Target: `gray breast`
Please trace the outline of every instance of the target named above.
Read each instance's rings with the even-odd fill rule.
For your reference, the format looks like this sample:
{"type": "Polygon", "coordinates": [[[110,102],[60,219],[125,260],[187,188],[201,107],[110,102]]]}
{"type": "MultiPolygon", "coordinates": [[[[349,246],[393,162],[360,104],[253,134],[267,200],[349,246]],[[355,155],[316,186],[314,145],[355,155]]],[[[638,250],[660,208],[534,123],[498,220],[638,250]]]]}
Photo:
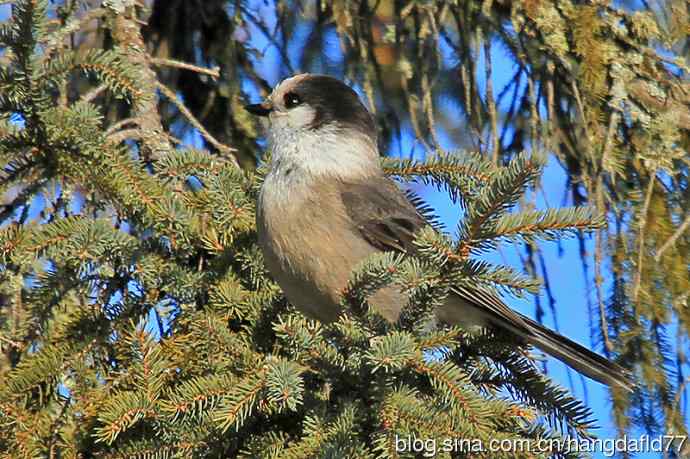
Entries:
{"type": "Polygon", "coordinates": [[[307,315],[325,322],[334,321],[341,312],[338,293],[345,285],[354,263],[366,255],[366,247],[354,239],[335,191],[326,183],[291,183],[289,188],[283,181],[287,178],[269,173],[260,195],[257,216],[257,227],[259,235],[259,243],[262,248],[267,267],[284,292],[291,303],[307,315]]]}

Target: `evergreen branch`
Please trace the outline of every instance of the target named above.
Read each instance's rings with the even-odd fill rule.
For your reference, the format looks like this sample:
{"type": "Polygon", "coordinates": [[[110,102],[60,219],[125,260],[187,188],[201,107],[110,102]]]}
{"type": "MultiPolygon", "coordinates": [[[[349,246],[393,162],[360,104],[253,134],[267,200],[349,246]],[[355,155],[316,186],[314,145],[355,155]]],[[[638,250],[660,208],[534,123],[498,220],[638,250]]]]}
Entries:
{"type": "Polygon", "coordinates": [[[662,257],[665,252],[677,241],[690,226],[690,214],[688,214],[672,235],[663,243],[657,251],[655,257],[655,261],[659,261],[662,257]]]}
{"type": "Polygon", "coordinates": [[[435,312],[447,298],[448,290],[443,284],[439,269],[436,265],[413,257],[407,257],[401,267],[399,278],[399,283],[403,286],[402,291],[408,295],[409,300],[402,308],[397,322],[403,329],[423,331],[428,329],[430,323],[435,323],[435,312]]]}
{"type": "Polygon", "coordinates": [[[35,142],[25,130],[15,131],[9,132],[0,138],[0,164],[2,164],[0,171],[0,195],[10,187],[16,184],[22,184],[29,175],[35,172],[35,167],[38,162],[36,153],[38,153],[35,142]]]}
{"type": "Polygon", "coordinates": [[[326,423],[317,417],[307,416],[304,421],[304,434],[301,439],[292,443],[281,452],[281,458],[290,459],[299,459],[307,457],[355,457],[365,459],[369,458],[373,459],[364,446],[356,439],[358,410],[353,403],[346,403],[332,418],[331,422],[326,423]]]}
{"type": "Polygon", "coordinates": [[[89,151],[93,151],[94,155],[90,159],[95,167],[74,171],[70,170],[71,177],[76,183],[86,182],[107,197],[124,214],[130,217],[134,222],[141,221],[169,238],[171,245],[188,245],[198,238],[195,233],[199,219],[189,215],[190,209],[168,194],[162,183],[144,172],[142,165],[131,159],[124,149],[106,143],[107,148],[96,149],[95,145],[85,144],[84,147],[89,151]],[[77,175],[77,173],[86,175],[86,177],[77,175]]]}
{"type": "Polygon", "coordinates": [[[245,233],[254,230],[255,220],[254,201],[247,196],[245,185],[246,181],[244,174],[240,169],[231,164],[227,164],[215,175],[206,178],[206,195],[213,217],[214,227],[221,230],[220,243],[224,246],[230,245],[239,233],[245,233]]]}
{"type": "Polygon", "coordinates": [[[14,24],[3,21],[0,25],[0,44],[5,45],[3,46],[11,47],[17,43],[18,38],[14,24]]]}
{"type": "Polygon", "coordinates": [[[321,363],[325,363],[331,367],[345,369],[346,365],[344,357],[330,344],[324,339],[321,326],[318,322],[308,320],[302,316],[290,315],[285,318],[279,315],[278,322],[273,325],[273,329],[280,340],[284,342],[290,356],[296,361],[305,364],[311,361],[315,361],[321,363]]]}
{"type": "MultiPolygon", "coordinates": [[[[374,435],[372,445],[377,458],[386,459],[397,459],[401,457],[399,443],[400,439],[423,438],[428,441],[438,441],[444,438],[456,438],[456,431],[449,425],[447,413],[438,413],[431,409],[431,405],[415,399],[415,393],[406,393],[401,397],[405,404],[401,403],[393,397],[388,397],[379,413],[382,427],[382,431],[374,435]]],[[[432,451],[426,451],[422,454],[437,455],[432,451]]]]}
{"type": "Polygon", "coordinates": [[[111,444],[123,433],[145,418],[154,417],[156,413],[153,408],[149,399],[143,394],[131,391],[121,391],[113,393],[108,400],[99,407],[98,421],[103,425],[95,429],[96,442],[103,442],[107,444],[111,444]]]}
{"type": "Polygon", "coordinates": [[[209,292],[209,307],[223,313],[228,318],[235,318],[237,319],[251,321],[256,319],[256,313],[251,306],[248,301],[250,294],[241,284],[239,280],[231,272],[212,287],[209,292]]]}
{"type": "Polygon", "coordinates": [[[425,184],[433,184],[440,190],[446,189],[450,194],[451,199],[464,205],[466,200],[476,194],[476,189],[491,179],[495,166],[478,155],[467,153],[462,155],[440,152],[423,162],[412,160],[385,158],[383,162],[383,169],[386,174],[414,181],[418,180],[425,184]]]}
{"type": "Polygon", "coordinates": [[[487,231],[503,212],[507,210],[515,204],[522,194],[526,186],[538,178],[541,171],[541,160],[529,159],[524,155],[519,155],[505,167],[498,169],[490,181],[477,195],[475,199],[468,203],[466,216],[459,225],[458,229],[459,241],[457,251],[460,256],[464,257],[468,256],[471,250],[481,250],[485,247],[483,243],[484,237],[487,231]]]}
{"type": "Polygon", "coordinates": [[[363,355],[372,366],[372,373],[382,368],[385,372],[400,370],[405,367],[411,359],[419,358],[415,341],[409,333],[394,331],[384,336],[372,339],[371,348],[363,355]]]}
{"type": "Polygon", "coordinates": [[[226,396],[235,383],[235,376],[228,374],[223,374],[217,375],[212,375],[198,376],[186,381],[184,381],[177,385],[164,401],[161,402],[161,409],[163,413],[167,413],[172,421],[182,420],[188,418],[199,419],[206,413],[215,409],[222,397],[226,396]]]}
{"type": "Polygon", "coordinates": [[[228,393],[219,403],[213,413],[212,417],[222,431],[226,432],[229,428],[234,426],[236,431],[245,423],[248,417],[253,411],[257,403],[257,399],[264,390],[266,386],[267,367],[263,366],[255,371],[251,371],[247,374],[238,380],[228,393]]]}
{"type": "Polygon", "coordinates": [[[45,61],[42,69],[38,76],[38,80],[45,83],[56,84],[64,79],[69,72],[80,69],[89,74],[94,76],[114,94],[119,97],[135,100],[144,96],[138,83],[138,73],[136,68],[130,65],[122,55],[122,50],[92,50],[82,55],[78,55],[71,53],[59,55],[45,61]]]}
{"type": "MultiPolygon", "coordinates": [[[[606,223],[604,217],[597,214],[595,209],[588,207],[574,207],[576,208],[553,209],[542,211],[521,212],[516,214],[505,215],[497,219],[487,231],[482,234],[483,239],[520,237],[531,242],[535,237],[550,240],[570,234],[575,234],[579,232],[602,228],[606,223]]],[[[476,244],[481,241],[467,241],[471,244],[476,244]]]]}
{"type": "Polygon", "coordinates": [[[476,426],[483,426],[488,420],[486,409],[482,405],[483,401],[476,395],[470,394],[468,388],[471,388],[471,381],[462,371],[458,366],[451,362],[426,362],[420,359],[411,360],[409,364],[413,370],[420,374],[427,376],[430,380],[433,387],[439,392],[442,402],[451,406],[459,412],[465,418],[471,423],[476,426]]]}
{"type": "Polygon", "coordinates": [[[142,440],[138,441],[130,442],[122,447],[105,454],[99,454],[95,457],[113,459],[168,459],[176,457],[189,457],[196,452],[202,453],[208,445],[204,441],[194,442],[182,441],[166,442],[142,440]]]}
{"type": "Polygon", "coordinates": [[[210,155],[206,152],[194,149],[187,149],[183,150],[174,150],[160,158],[156,165],[157,171],[157,175],[163,178],[182,180],[186,179],[190,176],[195,176],[200,177],[219,174],[223,167],[223,162],[219,161],[217,157],[210,155]]]}
{"type": "Polygon", "coordinates": [[[435,406],[434,401],[424,397],[416,389],[406,386],[402,386],[386,395],[380,406],[378,414],[383,429],[389,433],[414,431],[426,434],[433,434],[426,438],[464,438],[470,431],[458,432],[457,427],[462,428],[462,424],[456,422],[448,412],[440,410],[438,406],[435,406]]]}
{"type": "Polygon", "coordinates": [[[89,220],[82,217],[70,217],[56,220],[52,223],[38,226],[14,241],[12,245],[3,250],[3,255],[20,264],[27,264],[43,256],[59,258],[65,262],[72,262],[78,264],[82,264],[90,260],[115,260],[130,255],[138,246],[137,241],[125,233],[114,229],[109,221],[101,220],[89,220]]]}
{"type": "Polygon", "coordinates": [[[133,330],[123,333],[121,339],[121,344],[129,347],[128,351],[131,355],[130,361],[130,375],[134,384],[139,390],[152,404],[159,398],[169,373],[175,369],[166,358],[159,343],[140,325],[133,330]]]}
{"type": "Polygon", "coordinates": [[[475,457],[493,458],[497,457],[514,458],[521,451],[490,451],[486,448],[478,448],[476,444],[485,445],[490,441],[514,441],[521,439],[520,435],[510,433],[510,429],[514,429],[522,423],[526,413],[515,410],[515,406],[503,401],[490,401],[486,403],[493,413],[489,418],[493,421],[483,429],[481,427],[468,422],[460,422],[455,412],[442,405],[437,404],[434,400],[421,396],[418,391],[409,387],[403,386],[388,394],[381,405],[378,413],[382,429],[374,439],[375,451],[379,453],[378,457],[399,457],[400,449],[395,447],[395,439],[421,438],[435,440],[436,451],[425,451],[425,455],[440,454],[442,445],[450,439],[471,439],[476,443],[453,445],[467,448],[457,453],[475,457]]]}
{"type": "MultiPolygon", "coordinates": [[[[55,384],[62,373],[64,364],[73,350],[69,348],[57,348],[52,346],[48,346],[20,361],[20,362],[6,378],[3,387],[0,387],[0,399],[7,399],[12,397],[23,396],[29,391],[45,383],[49,386],[53,386],[55,384]]],[[[48,387],[48,391],[44,395],[50,398],[54,396],[52,393],[52,387],[48,387]]]]}
{"type": "Polygon", "coordinates": [[[586,437],[590,435],[588,431],[594,427],[594,422],[591,418],[591,410],[578,400],[571,396],[567,390],[553,383],[550,379],[539,372],[531,360],[507,350],[491,358],[501,371],[504,387],[515,397],[536,408],[542,413],[546,414],[551,425],[558,427],[563,433],[569,428],[574,429],[578,434],[586,437]]]}
{"type": "Polygon", "coordinates": [[[302,403],[304,388],[304,382],[301,375],[305,368],[293,362],[283,359],[272,359],[267,363],[266,386],[266,401],[280,413],[284,410],[296,411],[298,405],[302,403]]]}
{"type": "Polygon", "coordinates": [[[372,255],[355,268],[345,289],[342,293],[343,298],[349,303],[359,307],[371,295],[378,290],[391,283],[396,277],[403,261],[403,254],[388,252],[380,252],[372,255]]]}
{"type": "Polygon", "coordinates": [[[12,46],[20,61],[25,62],[29,61],[37,44],[43,41],[46,31],[48,0],[18,0],[13,4],[12,15],[12,27],[16,34],[17,39],[12,46]]]}
{"type": "Polygon", "coordinates": [[[416,233],[414,244],[417,249],[417,255],[426,260],[428,260],[439,267],[443,267],[450,263],[463,263],[466,259],[458,255],[452,246],[452,240],[446,235],[427,227],[425,227],[416,233]]]}
{"type": "MultiPolygon", "coordinates": [[[[458,255],[453,248],[450,238],[429,228],[425,228],[417,233],[414,243],[418,250],[417,255],[443,269],[440,275],[441,282],[451,287],[455,285],[466,284],[471,287],[479,283],[491,287],[498,286],[513,294],[521,295],[524,291],[535,292],[539,290],[539,283],[534,279],[526,277],[507,266],[495,266],[485,261],[466,258],[458,255]]],[[[486,240],[481,242],[487,244],[486,240]]]]}
{"type": "Polygon", "coordinates": [[[486,261],[473,259],[469,259],[451,267],[444,276],[444,280],[450,284],[450,286],[485,287],[492,289],[495,287],[499,287],[511,294],[518,296],[522,296],[525,291],[532,293],[538,293],[540,286],[540,282],[536,279],[524,275],[507,266],[496,266],[486,261]]]}
{"type": "Polygon", "coordinates": [[[418,339],[417,346],[421,352],[431,352],[441,350],[447,352],[451,352],[458,344],[458,339],[464,335],[464,331],[456,327],[446,329],[433,331],[429,334],[418,339]]]}

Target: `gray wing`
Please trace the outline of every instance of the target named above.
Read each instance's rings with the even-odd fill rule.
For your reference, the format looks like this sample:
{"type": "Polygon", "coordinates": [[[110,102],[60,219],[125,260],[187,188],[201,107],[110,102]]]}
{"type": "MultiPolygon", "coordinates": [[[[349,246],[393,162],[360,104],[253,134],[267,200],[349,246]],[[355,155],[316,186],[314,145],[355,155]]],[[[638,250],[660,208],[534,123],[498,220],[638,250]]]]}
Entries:
{"type": "MultiPolygon", "coordinates": [[[[357,229],[365,240],[374,247],[382,251],[394,251],[415,254],[417,250],[413,243],[417,231],[430,224],[392,180],[382,176],[376,179],[370,179],[366,182],[344,183],[341,194],[347,212],[357,229]]],[[[527,325],[521,316],[506,305],[501,299],[485,290],[455,286],[452,290],[464,300],[483,311],[499,326],[523,329],[528,329],[527,325]]]]}
{"type": "MultiPolygon", "coordinates": [[[[382,176],[377,179],[370,179],[365,183],[343,183],[342,200],[349,216],[364,239],[378,250],[404,252],[413,255],[417,250],[413,243],[416,232],[430,224],[391,179],[382,176]]],[[[627,370],[601,356],[509,308],[500,298],[484,289],[454,286],[452,290],[463,301],[459,301],[456,307],[475,307],[488,319],[490,324],[511,332],[523,340],[538,347],[569,365],[578,371],[600,382],[629,391],[633,390],[627,370]]]]}
{"type": "Polygon", "coordinates": [[[409,253],[415,253],[416,249],[413,244],[415,232],[427,225],[426,221],[404,194],[392,180],[381,176],[379,179],[343,184],[341,196],[347,213],[356,228],[368,243],[382,251],[395,251],[409,253]]]}

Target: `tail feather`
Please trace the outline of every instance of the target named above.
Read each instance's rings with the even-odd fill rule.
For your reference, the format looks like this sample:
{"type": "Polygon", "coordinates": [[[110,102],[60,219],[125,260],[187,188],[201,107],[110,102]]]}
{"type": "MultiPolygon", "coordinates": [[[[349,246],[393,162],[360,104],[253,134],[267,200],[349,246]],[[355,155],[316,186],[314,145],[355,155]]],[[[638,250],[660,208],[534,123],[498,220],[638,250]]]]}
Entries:
{"type": "Polygon", "coordinates": [[[577,371],[604,384],[631,392],[634,390],[630,372],[614,362],[547,328],[535,321],[511,309],[495,295],[481,289],[458,287],[453,288],[458,297],[451,299],[441,318],[449,323],[461,324],[470,318],[470,322],[498,327],[507,330],[521,339],[565,363],[577,371]],[[477,320],[478,315],[482,320],[477,320]]]}
{"type": "Polygon", "coordinates": [[[523,320],[528,324],[531,333],[524,337],[526,341],[552,356],[562,361],[577,371],[591,378],[604,384],[631,392],[635,388],[631,381],[631,375],[629,371],[612,361],[557,333],[524,316],[523,320]]]}

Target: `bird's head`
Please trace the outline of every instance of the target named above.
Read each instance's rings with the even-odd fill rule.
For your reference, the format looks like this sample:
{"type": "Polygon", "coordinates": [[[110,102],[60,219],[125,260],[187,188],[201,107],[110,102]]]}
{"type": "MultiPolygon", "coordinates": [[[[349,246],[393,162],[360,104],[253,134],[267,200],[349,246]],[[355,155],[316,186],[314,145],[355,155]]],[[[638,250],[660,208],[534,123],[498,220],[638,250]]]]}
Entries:
{"type": "Polygon", "coordinates": [[[246,110],[255,115],[268,118],[268,136],[274,158],[309,167],[316,173],[344,176],[360,173],[363,166],[371,169],[378,160],[376,125],[372,116],[352,88],[335,78],[326,75],[300,74],[281,81],[263,102],[245,106],[246,110]]]}

